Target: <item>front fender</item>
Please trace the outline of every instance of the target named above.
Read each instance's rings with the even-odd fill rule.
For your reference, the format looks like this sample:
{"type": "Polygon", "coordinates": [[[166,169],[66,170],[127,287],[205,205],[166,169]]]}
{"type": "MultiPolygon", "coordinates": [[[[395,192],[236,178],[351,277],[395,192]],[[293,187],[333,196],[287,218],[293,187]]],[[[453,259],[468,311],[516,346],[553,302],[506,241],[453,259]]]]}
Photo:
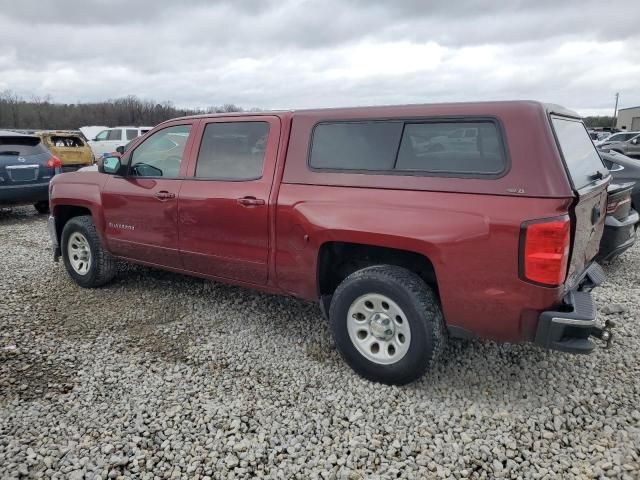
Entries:
{"type": "Polygon", "coordinates": [[[69,207],[75,207],[88,210],[91,214],[92,218],[102,242],[106,245],[104,236],[105,228],[101,191],[107,176],[96,172],[72,172],[58,175],[52,180],[50,190],[50,201],[51,211],[56,220],[56,231],[59,240],[66,221],[74,215],[68,216],[69,207]]]}

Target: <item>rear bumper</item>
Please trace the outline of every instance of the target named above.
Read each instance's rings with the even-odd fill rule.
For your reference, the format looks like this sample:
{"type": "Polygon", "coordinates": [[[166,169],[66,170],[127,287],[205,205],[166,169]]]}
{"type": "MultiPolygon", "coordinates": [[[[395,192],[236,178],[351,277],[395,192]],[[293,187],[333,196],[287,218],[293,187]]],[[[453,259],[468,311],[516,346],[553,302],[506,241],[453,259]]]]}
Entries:
{"type": "Polygon", "coordinates": [[[632,210],[627,218],[623,220],[619,220],[609,214],[605,220],[605,226],[598,255],[597,260],[603,262],[608,261],[622,253],[633,245],[636,240],[636,231],[640,216],[635,210],[632,210]]]}
{"type": "Polygon", "coordinates": [[[28,203],[33,203],[41,201],[48,201],[48,192],[49,182],[45,183],[30,184],[18,185],[10,185],[0,186],[0,204],[8,205],[12,205],[28,203]]]}
{"type": "Polygon", "coordinates": [[[601,338],[609,344],[611,337],[610,325],[606,322],[604,326],[598,325],[596,306],[590,290],[601,284],[605,278],[604,273],[598,263],[592,263],[587,270],[583,278],[577,287],[566,294],[561,305],[555,310],[545,311],[540,314],[534,343],[546,348],[566,352],[588,354],[595,348],[595,344],[589,337],[601,338]]]}

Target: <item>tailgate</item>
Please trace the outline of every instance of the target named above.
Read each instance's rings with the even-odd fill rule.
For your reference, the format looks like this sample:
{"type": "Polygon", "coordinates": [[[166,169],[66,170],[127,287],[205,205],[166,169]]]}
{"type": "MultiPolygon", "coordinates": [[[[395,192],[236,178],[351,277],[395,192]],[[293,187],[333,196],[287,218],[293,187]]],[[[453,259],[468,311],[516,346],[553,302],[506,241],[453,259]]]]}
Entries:
{"type": "Polygon", "coordinates": [[[581,120],[573,118],[552,115],[551,119],[557,142],[575,193],[576,198],[571,212],[572,220],[574,225],[573,242],[567,280],[568,285],[571,286],[597,254],[604,228],[607,200],[607,187],[611,177],[595,148],[581,120]]]}
{"type": "Polygon", "coordinates": [[[575,228],[573,245],[569,267],[568,278],[570,285],[573,279],[581,274],[598,252],[604,228],[607,200],[607,182],[602,182],[602,184],[587,192],[581,191],[573,211],[575,218],[575,228]]]}
{"type": "Polygon", "coordinates": [[[59,147],[51,148],[50,146],[50,150],[59,157],[63,165],[90,165],[92,162],[92,155],[89,148],[65,147],[59,147]]]}

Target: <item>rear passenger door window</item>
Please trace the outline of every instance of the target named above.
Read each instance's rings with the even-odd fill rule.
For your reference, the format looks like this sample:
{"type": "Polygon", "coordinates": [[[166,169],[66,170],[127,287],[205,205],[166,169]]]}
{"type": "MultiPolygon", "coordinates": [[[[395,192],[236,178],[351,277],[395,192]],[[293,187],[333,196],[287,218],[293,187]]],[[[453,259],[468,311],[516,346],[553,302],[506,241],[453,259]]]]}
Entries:
{"type": "Polygon", "coordinates": [[[205,127],[197,159],[195,177],[203,179],[240,181],[256,180],[262,177],[265,149],[269,132],[269,122],[251,121],[253,122],[220,122],[208,123],[205,127]]]}
{"type": "Polygon", "coordinates": [[[337,122],[317,124],[314,130],[309,163],[311,169],[357,171],[385,174],[408,175],[476,176],[497,176],[506,170],[506,156],[502,138],[497,123],[491,120],[473,121],[414,121],[394,120],[390,121],[356,122],[337,122]]]}
{"type": "Polygon", "coordinates": [[[113,129],[108,132],[107,140],[110,141],[120,141],[122,138],[122,130],[120,129],[113,129]]]}

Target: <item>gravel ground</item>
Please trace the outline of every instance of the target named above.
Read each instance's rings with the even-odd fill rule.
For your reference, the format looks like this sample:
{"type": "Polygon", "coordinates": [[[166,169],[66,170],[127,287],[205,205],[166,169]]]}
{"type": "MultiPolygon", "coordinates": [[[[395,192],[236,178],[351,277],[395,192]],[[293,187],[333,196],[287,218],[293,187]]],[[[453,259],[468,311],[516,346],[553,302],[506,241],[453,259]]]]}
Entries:
{"type": "Polygon", "coordinates": [[[315,305],[150,269],[122,265],[115,283],[98,290],[81,290],[69,280],[62,265],[52,263],[44,217],[22,208],[0,214],[0,478],[302,478],[640,478],[640,325],[637,313],[640,296],[640,248],[635,248],[608,268],[609,282],[595,294],[607,317],[618,322],[613,348],[584,357],[547,352],[529,345],[498,345],[488,342],[451,342],[439,366],[417,383],[402,388],[377,385],[358,378],[341,360],[334,348],[326,324],[315,305]]]}

